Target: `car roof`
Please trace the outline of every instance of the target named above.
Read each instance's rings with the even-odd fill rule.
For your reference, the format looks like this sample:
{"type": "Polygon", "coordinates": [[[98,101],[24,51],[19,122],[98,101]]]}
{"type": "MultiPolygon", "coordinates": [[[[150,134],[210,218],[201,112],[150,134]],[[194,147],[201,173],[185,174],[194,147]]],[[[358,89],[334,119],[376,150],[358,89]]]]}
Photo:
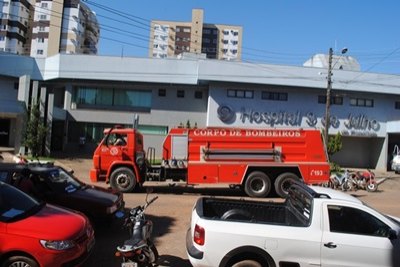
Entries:
{"type": "Polygon", "coordinates": [[[347,193],[339,191],[329,188],[318,186],[310,186],[310,188],[316,192],[318,194],[322,196],[326,196],[331,199],[336,200],[355,203],[362,204],[362,201],[361,201],[355,197],[347,193]]]}
{"type": "Polygon", "coordinates": [[[52,164],[47,164],[31,163],[27,164],[9,163],[0,163],[0,170],[15,171],[21,171],[25,169],[29,169],[32,172],[36,173],[47,172],[52,170],[56,170],[60,168],[59,166],[56,166],[52,164]]]}

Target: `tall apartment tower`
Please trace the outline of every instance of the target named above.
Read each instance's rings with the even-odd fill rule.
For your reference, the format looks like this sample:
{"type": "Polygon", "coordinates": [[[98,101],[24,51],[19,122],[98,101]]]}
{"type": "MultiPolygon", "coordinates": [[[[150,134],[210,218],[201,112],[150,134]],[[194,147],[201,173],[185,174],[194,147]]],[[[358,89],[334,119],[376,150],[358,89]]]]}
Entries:
{"type": "Polygon", "coordinates": [[[29,55],[33,57],[46,57],[61,53],[97,54],[97,46],[99,38],[99,27],[96,16],[86,5],[79,0],[59,0],[55,1],[45,0],[3,0],[0,4],[2,7],[2,17],[0,35],[0,51],[29,55]]]}
{"type": "Polygon", "coordinates": [[[153,20],[151,23],[151,32],[149,48],[149,57],[160,58],[175,57],[184,52],[196,53],[197,54],[203,53],[208,58],[227,60],[241,60],[242,27],[229,25],[203,23],[203,10],[199,9],[192,9],[192,22],[180,22],[153,20]]]}
{"type": "Polygon", "coordinates": [[[2,0],[0,3],[0,51],[5,52],[24,55],[29,54],[31,36],[30,26],[32,22],[32,18],[33,8],[31,1],[25,0],[2,0]]]}

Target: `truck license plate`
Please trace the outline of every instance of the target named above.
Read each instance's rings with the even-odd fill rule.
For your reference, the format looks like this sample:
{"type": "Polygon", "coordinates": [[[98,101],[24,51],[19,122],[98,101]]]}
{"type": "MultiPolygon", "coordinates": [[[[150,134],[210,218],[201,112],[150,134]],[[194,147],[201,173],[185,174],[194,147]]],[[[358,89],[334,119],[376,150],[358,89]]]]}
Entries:
{"type": "Polygon", "coordinates": [[[135,262],[125,262],[121,264],[121,267],[138,267],[138,264],[135,262]]]}

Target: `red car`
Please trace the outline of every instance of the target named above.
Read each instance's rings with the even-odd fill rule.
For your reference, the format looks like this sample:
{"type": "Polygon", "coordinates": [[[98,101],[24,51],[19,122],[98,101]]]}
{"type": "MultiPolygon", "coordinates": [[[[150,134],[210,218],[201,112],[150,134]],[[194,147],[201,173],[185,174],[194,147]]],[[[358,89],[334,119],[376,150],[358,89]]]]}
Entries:
{"type": "Polygon", "coordinates": [[[44,203],[40,203],[28,195],[10,185],[0,182],[0,266],[4,267],[21,266],[27,267],[64,266],[74,266],[82,264],[91,252],[95,241],[93,228],[85,215],[77,212],[50,205],[44,203]]]}

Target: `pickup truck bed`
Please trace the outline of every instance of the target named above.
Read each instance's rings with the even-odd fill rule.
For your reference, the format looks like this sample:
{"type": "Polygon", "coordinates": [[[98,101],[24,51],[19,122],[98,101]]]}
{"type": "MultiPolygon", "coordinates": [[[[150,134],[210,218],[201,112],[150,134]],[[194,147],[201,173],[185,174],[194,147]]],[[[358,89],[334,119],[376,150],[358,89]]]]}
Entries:
{"type": "Polygon", "coordinates": [[[197,211],[200,217],[213,220],[223,220],[242,221],[258,223],[274,224],[292,226],[306,226],[307,222],[299,218],[287,202],[279,203],[254,201],[211,198],[201,198],[196,206],[197,211]]]}

